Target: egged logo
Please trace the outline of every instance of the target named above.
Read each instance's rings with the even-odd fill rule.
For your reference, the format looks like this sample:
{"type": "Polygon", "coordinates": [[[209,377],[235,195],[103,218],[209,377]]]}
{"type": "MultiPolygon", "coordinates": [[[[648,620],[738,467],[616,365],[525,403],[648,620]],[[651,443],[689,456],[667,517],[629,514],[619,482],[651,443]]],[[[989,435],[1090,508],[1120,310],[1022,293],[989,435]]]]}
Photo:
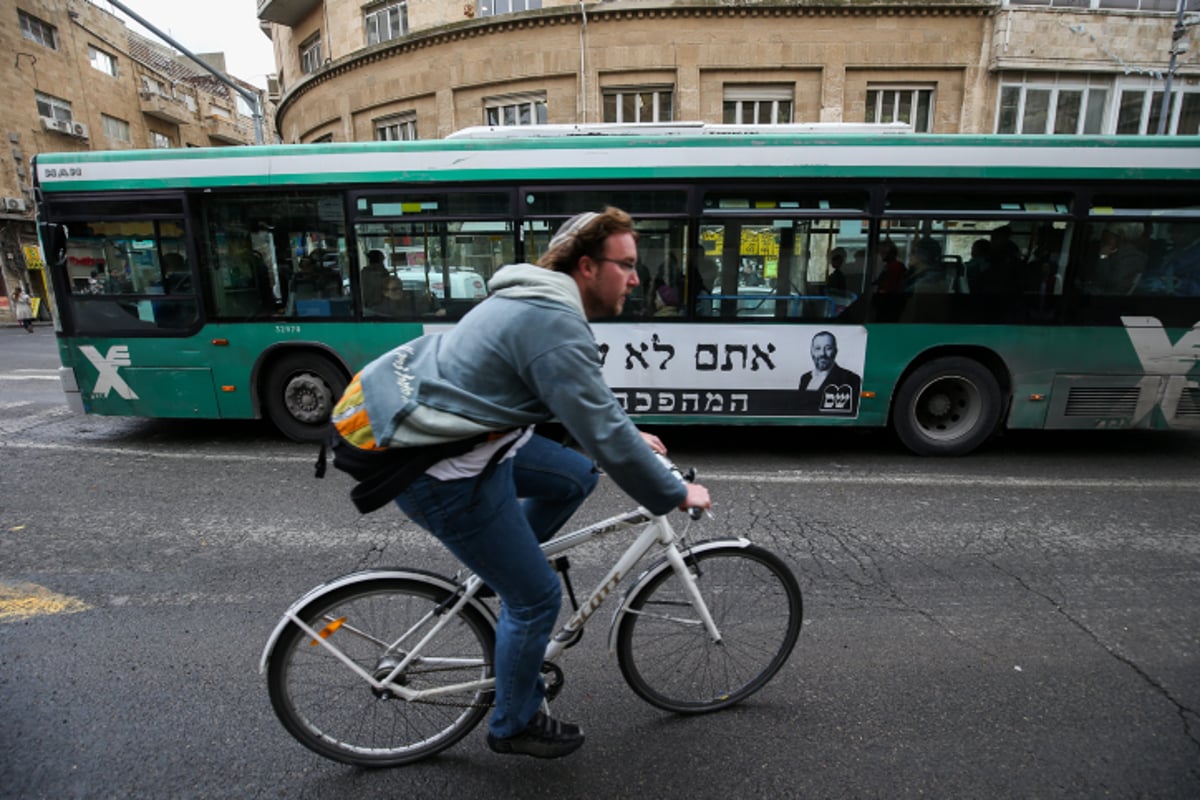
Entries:
{"type": "Polygon", "coordinates": [[[819,410],[824,413],[853,413],[853,390],[851,386],[846,384],[830,384],[823,388],[819,406],[819,410]]]}

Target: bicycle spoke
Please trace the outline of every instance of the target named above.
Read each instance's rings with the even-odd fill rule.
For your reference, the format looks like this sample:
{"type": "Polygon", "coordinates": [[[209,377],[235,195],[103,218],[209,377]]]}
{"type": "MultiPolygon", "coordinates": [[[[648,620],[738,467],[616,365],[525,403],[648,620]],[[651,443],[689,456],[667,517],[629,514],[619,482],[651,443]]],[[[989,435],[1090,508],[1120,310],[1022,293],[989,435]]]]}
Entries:
{"type": "MultiPolygon", "coordinates": [[[[478,690],[417,702],[404,701],[386,687],[377,691],[324,647],[310,647],[311,638],[295,625],[282,634],[271,656],[268,680],[273,705],[285,727],[305,745],[326,756],[352,764],[379,766],[407,763],[450,746],[479,722],[491,701],[491,692],[478,690]]],[[[439,618],[430,612],[447,596],[443,589],[415,580],[381,579],[348,586],[315,600],[299,614],[317,629],[333,620],[346,620],[327,636],[330,644],[370,675],[382,681],[400,665],[403,656],[394,650],[400,641],[418,642],[439,618]]],[[[395,686],[418,691],[490,677],[494,635],[491,623],[473,608],[465,608],[440,630],[408,667],[395,675],[395,686]]]]}
{"type": "Polygon", "coordinates": [[[685,616],[682,607],[691,605],[682,582],[671,569],[658,575],[634,597],[618,631],[618,658],[625,678],[635,692],[652,704],[674,711],[693,712],[713,710],[735,703],[758,690],[778,671],[790,653],[799,631],[801,613],[799,589],[790,571],[777,558],[760,548],[732,546],[698,552],[700,592],[722,638],[714,643],[694,611],[685,616]]]}

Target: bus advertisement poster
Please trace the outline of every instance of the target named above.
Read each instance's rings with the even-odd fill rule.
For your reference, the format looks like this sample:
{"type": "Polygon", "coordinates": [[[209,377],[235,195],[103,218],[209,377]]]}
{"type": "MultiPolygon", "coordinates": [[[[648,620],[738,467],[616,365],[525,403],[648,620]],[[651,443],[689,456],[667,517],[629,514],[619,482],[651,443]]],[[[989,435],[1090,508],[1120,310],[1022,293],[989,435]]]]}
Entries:
{"type": "Polygon", "coordinates": [[[614,323],[593,326],[599,347],[604,377],[628,413],[638,415],[831,416],[856,417],[866,354],[867,331],[862,327],[743,325],[647,325],[614,323]]]}

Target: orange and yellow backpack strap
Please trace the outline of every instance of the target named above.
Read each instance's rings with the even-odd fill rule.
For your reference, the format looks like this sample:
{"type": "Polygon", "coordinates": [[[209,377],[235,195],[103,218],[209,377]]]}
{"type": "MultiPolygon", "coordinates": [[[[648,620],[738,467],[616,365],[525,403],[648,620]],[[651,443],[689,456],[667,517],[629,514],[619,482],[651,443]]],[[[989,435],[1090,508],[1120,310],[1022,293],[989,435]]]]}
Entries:
{"type": "Polygon", "coordinates": [[[376,443],[365,406],[361,383],[361,373],[354,376],[332,413],[332,421],[340,436],[353,446],[365,450],[381,450],[386,448],[376,443]]]}

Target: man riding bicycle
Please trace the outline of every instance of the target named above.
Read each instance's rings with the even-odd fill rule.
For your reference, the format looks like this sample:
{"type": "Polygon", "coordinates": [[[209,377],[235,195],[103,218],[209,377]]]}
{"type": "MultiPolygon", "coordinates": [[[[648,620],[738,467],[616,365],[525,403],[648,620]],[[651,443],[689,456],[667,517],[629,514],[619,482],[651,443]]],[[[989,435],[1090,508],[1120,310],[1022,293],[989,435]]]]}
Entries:
{"type": "Polygon", "coordinates": [[[491,587],[502,600],[494,657],[495,703],[487,739],[492,751],[555,758],[574,752],[585,738],[580,727],[553,719],[540,710],[545,690],[541,675],[542,658],[561,606],[561,585],[538,545],[554,535],[592,491],[598,478],[589,458],[532,433],[533,424],[555,418],[621,489],[654,514],[662,514],[674,507],[707,508],[712,504],[704,486],[681,483],[653,454],[666,451],[656,437],[640,435],[602,378],[598,348],[587,321],[619,315],[630,292],[638,285],[636,233],[628,213],[612,208],[574,216],[559,229],[538,264],[511,264],[498,271],[488,286],[491,294],[450,330],[411,341],[376,360],[359,374],[334,413],[335,423],[366,410],[371,443],[404,448],[487,435],[468,452],[440,460],[415,479],[396,499],[397,505],[491,587]]]}

